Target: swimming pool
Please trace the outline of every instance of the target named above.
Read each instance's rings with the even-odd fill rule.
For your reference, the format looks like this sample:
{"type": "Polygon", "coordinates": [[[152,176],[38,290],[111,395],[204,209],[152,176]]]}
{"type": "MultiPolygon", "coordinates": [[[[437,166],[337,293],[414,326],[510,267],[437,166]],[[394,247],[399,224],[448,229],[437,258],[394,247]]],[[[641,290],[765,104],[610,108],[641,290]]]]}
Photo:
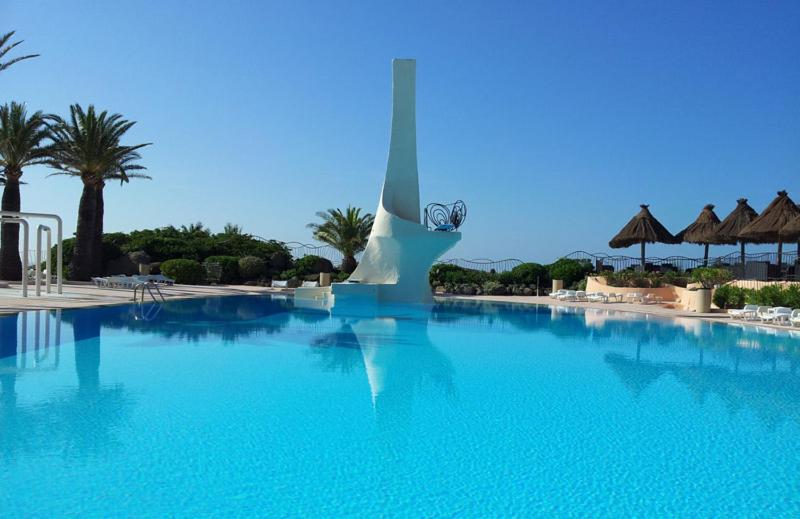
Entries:
{"type": "Polygon", "coordinates": [[[3,516],[192,516],[212,514],[273,516],[606,515],[740,515],[745,512],[796,516],[800,511],[800,373],[800,340],[782,332],[738,328],[692,320],[669,320],[620,312],[442,300],[433,307],[337,305],[332,311],[295,307],[291,299],[255,295],[172,302],[151,310],[127,306],[0,317],[0,458],[0,508],[3,516]]]}

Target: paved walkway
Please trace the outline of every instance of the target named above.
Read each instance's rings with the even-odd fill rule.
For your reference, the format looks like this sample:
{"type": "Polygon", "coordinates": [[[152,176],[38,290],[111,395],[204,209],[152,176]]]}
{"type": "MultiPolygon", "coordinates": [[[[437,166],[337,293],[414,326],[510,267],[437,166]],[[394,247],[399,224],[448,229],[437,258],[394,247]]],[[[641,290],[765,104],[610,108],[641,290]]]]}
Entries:
{"type": "MultiPolygon", "coordinates": [[[[705,313],[699,313],[671,307],[670,303],[656,304],[643,304],[622,302],[616,303],[574,302],[557,301],[547,296],[495,296],[484,295],[480,296],[444,296],[457,299],[472,300],[480,300],[500,302],[530,304],[537,304],[564,307],[575,307],[639,313],[672,318],[688,318],[729,324],[766,327],[787,330],[791,330],[792,326],[784,325],[763,323],[759,321],[744,321],[740,319],[731,319],[726,312],[720,311],[705,313]]],[[[795,326],[794,331],[800,330],[795,326]]]]}
{"type": "MultiPolygon", "coordinates": [[[[133,299],[133,289],[127,288],[101,288],[89,283],[79,283],[72,282],[63,284],[63,294],[58,295],[53,285],[51,294],[45,294],[43,288],[41,297],[35,296],[33,287],[29,286],[27,299],[22,297],[20,284],[11,283],[10,288],[0,288],[0,313],[6,313],[29,310],[79,308],[86,307],[114,305],[131,303],[133,299]]],[[[177,285],[173,286],[159,286],[166,300],[215,296],[275,293],[280,291],[264,287],[238,286],[210,286],[177,285]]]]}

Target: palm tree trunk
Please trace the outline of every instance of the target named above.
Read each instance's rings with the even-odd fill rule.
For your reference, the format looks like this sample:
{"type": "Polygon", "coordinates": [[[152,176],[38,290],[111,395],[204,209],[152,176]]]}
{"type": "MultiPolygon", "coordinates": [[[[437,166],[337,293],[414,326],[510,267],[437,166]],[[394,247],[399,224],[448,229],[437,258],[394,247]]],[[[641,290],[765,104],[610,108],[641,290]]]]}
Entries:
{"type": "MultiPolygon", "coordinates": [[[[18,281],[22,279],[22,266],[19,249],[19,242],[20,224],[2,224],[0,231],[0,278],[9,281],[18,281]]],[[[2,197],[2,210],[19,212],[21,207],[19,175],[6,171],[6,181],[2,197]]],[[[27,250],[22,253],[27,254],[27,250]]]]}
{"type": "Polygon", "coordinates": [[[96,190],[94,184],[84,181],[83,190],[79,205],[78,216],[74,253],[69,268],[70,280],[88,281],[91,277],[93,247],[95,228],[95,222],[96,190]]]}
{"type": "Polygon", "coordinates": [[[341,270],[346,273],[351,274],[356,268],[358,263],[353,255],[345,255],[342,262],[341,266],[341,270]]]}
{"type": "Polygon", "coordinates": [[[104,225],[104,183],[100,183],[96,188],[95,193],[95,216],[93,240],[92,267],[91,271],[93,276],[102,276],[104,272],[103,237],[104,225]]]}

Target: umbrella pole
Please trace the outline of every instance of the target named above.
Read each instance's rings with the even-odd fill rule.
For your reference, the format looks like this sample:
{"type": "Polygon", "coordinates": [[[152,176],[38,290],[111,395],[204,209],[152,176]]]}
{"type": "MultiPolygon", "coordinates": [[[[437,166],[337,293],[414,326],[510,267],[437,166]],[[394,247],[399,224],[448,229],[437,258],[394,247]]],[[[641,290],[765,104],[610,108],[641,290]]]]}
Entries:
{"type": "Polygon", "coordinates": [[[744,269],[746,264],[745,251],[745,242],[741,240],[740,245],[741,264],[743,268],[744,269]]]}
{"type": "Polygon", "coordinates": [[[782,266],[782,257],[783,245],[782,241],[778,241],[777,260],[777,265],[779,273],[780,275],[780,271],[782,266]]]}
{"type": "Polygon", "coordinates": [[[645,246],[645,241],[641,241],[641,268],[642,272],[645,272],[645,250],[646,244],[645,246]]]}
{"type": "Polygon", "coordinates": [[[708,266],[709,248],[709,244],[707,243],[705,244],[704,245],[704,259],[703,266],[706,267],[708,266]]]}

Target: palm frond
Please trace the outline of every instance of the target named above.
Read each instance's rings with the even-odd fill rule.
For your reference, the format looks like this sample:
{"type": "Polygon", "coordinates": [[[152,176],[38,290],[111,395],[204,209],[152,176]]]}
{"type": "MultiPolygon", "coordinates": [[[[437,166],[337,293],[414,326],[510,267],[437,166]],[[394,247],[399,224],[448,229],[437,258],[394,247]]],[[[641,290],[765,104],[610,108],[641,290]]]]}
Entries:
{"type": "MultiPolygon", "coordinates": [[[[0,59],[2,58],[16,47],[25,41],[22,40],[9,44],[8,43],[15,33],[15,31],[4,34],[0,39],[0,59]]],[[[38,54],[30,54],[14,58],[6,62],[0,62],[0,72],[8,68],[12,65],[21,61],[37,57],[40,55],[38,54]]]]}

